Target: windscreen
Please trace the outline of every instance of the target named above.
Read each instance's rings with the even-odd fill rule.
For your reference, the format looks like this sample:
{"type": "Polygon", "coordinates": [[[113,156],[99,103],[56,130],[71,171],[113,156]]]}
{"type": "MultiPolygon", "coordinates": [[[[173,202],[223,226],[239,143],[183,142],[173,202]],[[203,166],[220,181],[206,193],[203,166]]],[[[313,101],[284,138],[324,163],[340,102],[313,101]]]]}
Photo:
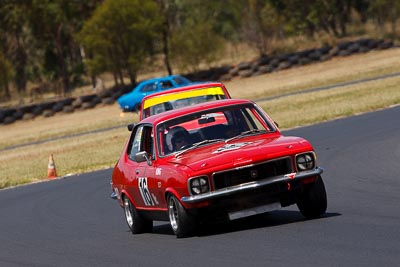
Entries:
{"type": "Polygon", "coordinates": [[[225,107],[193,113],[167,121],[158,125],[157,130],[158,135],[157,139],[160,156],[165,156],[200,143],[204,144],[216,141],[226,141],[233,138],[239,137],[244,134],[264,134],[269,132],[276,131],[273,125],[255,105],[248,104],[246,105],[238,105],[225,107]]]}

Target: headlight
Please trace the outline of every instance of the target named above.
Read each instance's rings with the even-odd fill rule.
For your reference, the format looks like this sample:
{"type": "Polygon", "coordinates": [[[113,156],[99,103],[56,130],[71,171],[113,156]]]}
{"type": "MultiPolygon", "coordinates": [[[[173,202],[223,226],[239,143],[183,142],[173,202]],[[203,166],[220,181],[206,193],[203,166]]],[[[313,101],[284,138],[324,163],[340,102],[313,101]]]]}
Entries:
{"type": "Polygon", "coordinates": [[[298,171],[304,171],[313,169],[315,166],[315,158],[313,153],[304,153],[306,154],[301,154],[296,156],[296,163],[298,171]]]}
{"type": "Polygon", "coordinates": [[[199,177],[191,178],[189,181],[189,189],[191,194],[193,195],[197,195],[203,193],[209,192],[209,186],[208,177],[204,176],[203,177],[199,177]]]}

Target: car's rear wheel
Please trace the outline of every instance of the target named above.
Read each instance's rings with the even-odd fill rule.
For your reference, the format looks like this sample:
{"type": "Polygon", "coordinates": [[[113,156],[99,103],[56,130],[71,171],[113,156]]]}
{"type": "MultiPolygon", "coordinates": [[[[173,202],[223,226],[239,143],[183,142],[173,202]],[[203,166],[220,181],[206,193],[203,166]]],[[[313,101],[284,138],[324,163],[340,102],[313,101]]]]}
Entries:
{"type": "Polygon", "coordinates": [[[187,212],[175,196],[171,195],[168,198],[168,213],[171,226],[174,233],[178,238],[182,238],[192,236],[196,227],[196,218],[192,215],[187,212]]]}
{"type": "Polygon", "coordinates": [[[140,112],[141,106],[141,104],[139,103],[135,105],[133,109],[134,112],[140,112]]]}
{"type": "Polygon", "coordinates": [[[133,234],[137,234],[147,232],[151,232],[153,226],[153,222],[149,220],[147,220],[140,215],[130,200],[127,196],[123,196],[123,205],[126,221],[130,229],[133,234]]]}
{"type": "Polygon", "coordinates": [[[298,194],[297,199],[297,205],[301,213],[307,218],[314,218],[319,216],[326,212],[327,206],[327,199],[325,187],[321,176],[319,176],[314,183],[306,185],[303,191],[298,194]]]}

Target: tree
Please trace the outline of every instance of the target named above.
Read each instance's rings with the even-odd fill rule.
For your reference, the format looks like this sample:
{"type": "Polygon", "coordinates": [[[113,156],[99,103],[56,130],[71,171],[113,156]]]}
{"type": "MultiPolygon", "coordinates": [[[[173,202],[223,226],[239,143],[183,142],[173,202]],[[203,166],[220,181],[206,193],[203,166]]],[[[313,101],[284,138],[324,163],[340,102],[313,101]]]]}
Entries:
{"type": "Polygon", "coordinates": [[[161,33],[162,31],[162,52],[164,55],[164,63],[167,69],[168,74],[171,75],[173,74],[171,63],[170,43],[171,35],[171,25],[173,17],[173,8],[172,6],[174,5],[173,0],[172,1],[168,0],[157,0],[160,10],[160,14],[162,15],[163,19],[163,23],[161,33]]]}
{"type": "Polygon", "coordinates": [[[219,51],[221,50],[223,42],[221,38],[211,31],[211,25],[206,22],[198,23],[192,20],[186,20],[184,25],[174,34],[172,42],[173,44],[173,50],[172,50],[174,61],[181,66],[181,68],[194,71],[198,70],[202,63],[209,64],[213,62],[217,57],[219,51]]]}
{"type": "Polygon", "coordinates": [[[0,98],[5,97],[3,98],[8,100],[12,97],[11,96],[9,88],[9,83],[14,74],[13,72],[11,63],[5,58],[1,52],[0,53],[0,98]]]}
{"type": "Polygon", "coordinates": [[[42,53],[44,60],[42,63],[43,71],[49,78],[55,81],[59,78],[61,79],[63,92],[64,95],[69,94],[72,89],[70,78],[71,73],[75,66],[81,64],[80,51],[78,44],[75,42],[74,35],[81,24],[81,9],[84,4],[90,5],[92,1],[78,2],[80,1],[57,0],[32,0],[32,13],[30,22],[35,39],[36,49],[42,53]]]}
{"type": "Polygon", "coordinates": [[[400,15],[400,2],[398,1],[384,0],[378,0],[374,1],[371,1],[369,8],[369,12],[371,16],[372,17],[373,17],[377,24],[384,33],[384,26],[385,22],[389,22],[391,26],[392,35],[396,37],[396,30],[397,30],[396,26],[398,19],[400,15]]]}
{"type": "Polygon", "coordinates": [[[201,64],[209,64],[216,59],[224,44],[223,40],[216,32],[214,27],[216,18],[210,11],[212,9],[210,5],[211,5],[213,1],[205,1],[193,0],[191,1],[175,3],[174,16],[170,25],[171,47],[171,55],[173,62],[180,66],[180,68],[187,70],[195,71],[199,69],[201,64]]]}
{"type": "Polygon", "coordinates": [[[283,17],[280,15],[271,3],[267,1],[255,0],[249,0],[246,5],[242,9],[242,25],[240,29],[244,40],[246,42],[250,45],[256,48],[260,56],[267,54],[268,44],[270,40],[276,37],[281,37],[282,30],[282,26],[284,23],[283,17]]]}
{"type": "Polygon", "coordinates": [[[285,24],[286,32],[290,34],[305,34],[308,36],[312,36],[317,32],[321,30],[336,37],[347,36],[347,25],[350,21],[350,15],[353,8],[362,8],[362,0],[280,0],[270,0],[270,2],[285,18],[285,24]]]}
{"type": "Polygon", "coordinates": [[[79,38],[86,50],[94,56],[86,62],[91,73],[99,73],[103,71],[109,71],[118,75],[123,83],[122,72],[126,72],[128,75],[132,84],[136,84],[136,76],[146,57],[152,53],[155,38],[160,34],[162,22],[158,6],[154,1],[134,0],[105,0],[95,11],[92,17],[86,21],[82,30],[79,34],[79,38]]]}
{"type": "Polygon", "coordinates": [[[14,70],[15,75],[14,84],[20,96],[23,96],[26,90],[27,74],[28,54],[27,52],[31,35],[29,30],[27,18],[29,17],[30,1],[18,1],[4,0],[0,2],[0,41],[4,56],[7,62],[12,62],[12,67],[14,70]]]}

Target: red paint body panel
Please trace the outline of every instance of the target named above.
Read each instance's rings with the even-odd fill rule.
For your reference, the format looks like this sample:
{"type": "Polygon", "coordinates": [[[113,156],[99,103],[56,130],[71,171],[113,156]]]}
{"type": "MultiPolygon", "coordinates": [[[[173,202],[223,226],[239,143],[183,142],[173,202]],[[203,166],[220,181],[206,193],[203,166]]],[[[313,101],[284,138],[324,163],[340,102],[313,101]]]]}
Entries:
{"type": "MultiPolygon", "coordinates": [[[[293,185],[284,183],[284,190],[270,196],[276,200],[297,186],[294,178],[301,175],[296,165],[296,155],[307,153],[315,158],[312,145],[305,139],[298,137],[286,137],[281,134],[267,114],[254,103],[248,100],[234,99],[228,99],[203,103],[193,106],[168,111],[148,117],[135,126],[131,139],[134,140],[135,131],[141,127],[150,129],[154,144],[150,161],[150,166],[147,161],[137,162],[128,156],[130,148],[135,146],[133,141],[131,145],[127,142],[112,175],[112,187],[117,196],[122,207],[121,195],[128,195],[135,206],[138,210],[155,211],[167,211],[166,194],[174,194],[186,209],[197,209],[216,205],[215,199],[237,203],[237,192],[244,185],[258,184],[278,177],[283,181],[293,181],[293,185]],[[174,153],[164,156],[155,142],[162,142],[157,133],[157,127],[190,114],[207,111],[214,112],[220,109],[242,107],[242,105],[258,111],[257,116],[266,120],[258,124],[269,130],[235,138],[218,141],[196,147],[182,152],[174,153]],[[204,194],[204,199],[191,193],[189,189],[188,179],[200,176],[208,177],[210,191],[204,194]],[[236,182],[223,188],[225,183],[230,183],[230,177],[239,181],[245,178],[242,173],[252,178],[248,181],[242,182],[236,182]],[[271,178],[259,178],[265,171],[271,178]],[[229,194],[223,195],[226,190],[229,194]],[[269,174],[271,168],[274,172],[269,174]]],[[[303,171],[304,178],[315,177],[319,174],[313,170],[317,169],[316,158],[312,170],[303,171]]],[[[218,122],[224,124],[227,120],[222,120],[218,122]]],[[[251,193],[251,189],[247,189],[246,194],[251,193]]],[[[200,125],[193,126],[196,130],[200,125]]],[[[311,178],[306,182],[312,182],[311,178]]],[[[214,123],[206,126],[213,126],[214,123]]]]}
{"type": "Polygon", "coordinates": [[[230,99],[231,97],[228,91],[224,85],[224,84],[217,82],[209,82],[205,83],[198,83],[186,86],[168,90],[169,91],[164,91],[152,94],[144,97],[142,101],[139,118],[142,120],[150,116],[155,115],[151,113],[149,109],[145,109],[144,107],[146,102],[150,100],[155,99],[161,96],[169,96],[173,98],[175,94],[176,95],[187,92],[193,92],[197,90],[209,88],[220,88],[221,90],[222,96],[226,99],[230,99]]]}

